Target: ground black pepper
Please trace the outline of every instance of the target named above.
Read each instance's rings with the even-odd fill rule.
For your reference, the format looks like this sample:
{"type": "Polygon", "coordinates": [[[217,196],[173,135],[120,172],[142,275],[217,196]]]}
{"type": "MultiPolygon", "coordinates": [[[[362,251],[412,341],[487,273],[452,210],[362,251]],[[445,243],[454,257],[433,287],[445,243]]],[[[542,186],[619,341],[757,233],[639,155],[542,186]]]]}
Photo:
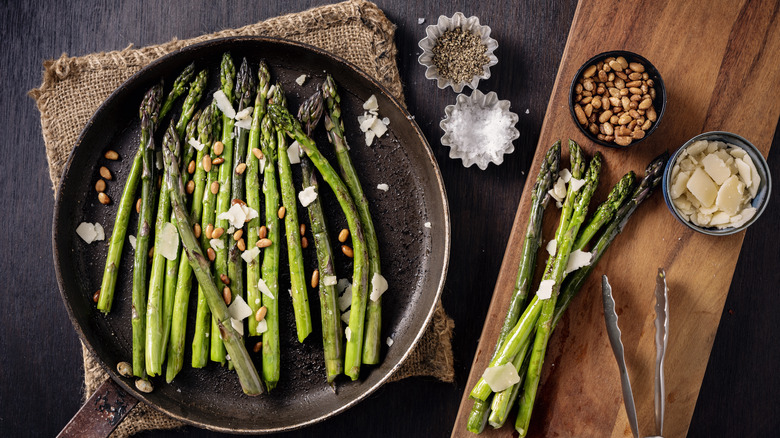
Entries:
{"type": "Polygon", "coordinates": [[[479,35],[466,31],[460,28],[446,30],[437,40],[432,50],[433,54],[433,63],[437,68],[440,76],[456,83],[470,81],[474,76],[483,74],[483,66],[488,64],[489,60],[486,54],[487,47],[482,43],[479,35]]]}

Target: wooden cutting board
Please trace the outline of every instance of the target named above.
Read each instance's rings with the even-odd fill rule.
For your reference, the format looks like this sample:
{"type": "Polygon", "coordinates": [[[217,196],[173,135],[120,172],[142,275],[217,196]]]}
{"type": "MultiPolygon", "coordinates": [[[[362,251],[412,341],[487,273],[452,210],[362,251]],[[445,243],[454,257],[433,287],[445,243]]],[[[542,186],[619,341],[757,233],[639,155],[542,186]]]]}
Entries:
{"type": "MultiPolygon", "coordinates": [[[[745,136],[767,156],[780,114],[780,98],[775,91],[780,82],[780,3],[773,1],[630,1],[588,0],[579,3],[567,41],[534,158],[516,216],[491,303],[452,434],[453,438],[474,436],[465,427],[472,402],[467,395],[484,370],[493,351],[515,281],[528,215],[531,189],[544,153],[556,139],[574,138],[591,156],[598,149],[606,160],[600,186],[592,205],[603,200],[612,184],[631,168],[643,176],[646,165],[663,150],[674,151],[695,134],[721,129],[745,136]],[[624,150],[606,149],[586,140],[573,121],[567,105],[569,85],[578,68],[594,54],[621,48],[648,58],[660,71],[669,93],[666,113],[656,132],[637,146],[624,150]]],[[[674,220],[658,192],[641,206],[605,255],[555,331],[550,342],[529,437],[631,437],[623,404],[618,369],[606,336],[600,292],[600,275],[607,274],[613,287],[639,419],[640,435],[654,434],[653,393],[655,351],[654,340],[654,290],[656,268],[665,267],[670,291],[670,334],[665,365],[667,396],[664,435],[672,438],[686,435],[745,233],[719,238],[693,232],[674,220]]],[[[515,407],[503,429],[493,430],[488,426],[482,436],[510,436],[514,431],[515,407]]],[[[553,234],[558,212],[549,208],[545,218],[545,242],[553,234]]],[[[547,254],[540,254],[539,263],[544,263],[547,254]]]]}

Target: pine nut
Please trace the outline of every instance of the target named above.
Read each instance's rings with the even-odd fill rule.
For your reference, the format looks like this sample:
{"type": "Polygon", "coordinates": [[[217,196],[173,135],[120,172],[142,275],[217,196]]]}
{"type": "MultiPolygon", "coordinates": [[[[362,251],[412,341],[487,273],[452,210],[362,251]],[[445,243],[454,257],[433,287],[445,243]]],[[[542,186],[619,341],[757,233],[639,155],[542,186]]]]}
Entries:
{"type": "Polygon", "coordinates": [[[281,206],[278,210],[277,214],[279,219],[284,219],[286,212],[286,208],[283,206],[281,206]]]}
{"type": "Polygon", "coordinates": [[[230,304],[232,300],[232,296],[230,288],[227,286],[225,286],[222,291],[223,295],[223,299],[226,305],[230,305],[230,304]]]}
{"type": "Polygon", "coordinates": [[[148,380],[142,379],[136,379],[135,384],[136,388],[141,391],[146,393],[150,393],[153,391],[153,387],[152,383],[148,380]]]}
{"type": "Polygon", "coordinates": [[[212,233],[212,238],[216,239],[220,238],[223,234],[225,230],[221,227],[217,227],[219,228],[215,228],[212,233]]]}
{"type": "Polygon", "coordinates": [[[112,176],[111,173],[107,167],[103,166],[102,165],[99,169],[99,173],[104,179],[108,180],[112,180],[112,176]]]}
{"type": "Polygon", "coordinates": [[[223,284],[228,285],[230,284],[230,280],[228,276],[225,274],[220,274],[220,279],[223,284]]]}
{"type": "Polygon", "coordinates": [[[214,250],[212,249],[214,248],[208,248],[207,251],[207,256],[209,260],[213,262],[215,259],[216,255],[214,250]]]}
{"type": "Polygon", "coordinates": [[[306,225],[303,223],[301,223],[299,227],[300,234],[301,236],[305,235],[306,229],[306,225]]]}
{"type": "Polygon", "coordinates": [[[265,317],[267,313],[267,309],[265,306],[261,306],[257,311],[255,314],[255,319],[257,322],[261,322],[265,317]]]}
{"type": "Polygon", "coordinates": [[[224,163],[225,159],[222,157],[218,157],[212,160],[212,165],[219,165],[224,163]]]}
{"type": "Polygon", "coordinates": [[[243,174],[247,168],[247,167],[246,163],[241,163],[236,166],[235,173],[239,175],[243,174]]]}
{"type": "Polygon", "coordinates": [[[234,241],[238,241],[243,235],[243,231],[244,230],[240,229],[233,234],[233,239],[234,241]]]}
{"type": "Polygon", "coordinates": [[[349,230],[345,228],[341,230],[338,236],[338,238],[339,242],[343,243],[346,242],[349,237],[349,230]]]}
{"type": "Polygon", "coordinates": [[[301,238],[301,247],[304,249],[308,248],[308,240],[305,236],[301,238]]]}
{"type": "Polygon", "coordinates": [[[256,245],[256,246],[260,248],[266,248],[271,246],[272,245],[272,241],[270,239],[266,238],[263,238],[259,240],[258,241],[256,245]]]}
{"type": "Polygon", "coordinates": [[[212,167],[212,161],[210,155],[205,155],[202,160],[202,166],[205,172],[210,172],[212,167]]]}
{"type": "Polygon", "coordinates": [[[110,199],[108,195],[104,192],[100,192],[99,194],[98,192],[98,199],[101,204],[106,205],[110,203],[110,199]]]}
{"type": "Polygon", "coordinates": [[[119,155],[116,151],[112,150],[107,150],[104,154],[104,156],[106,159],[114,161],[119,159],[119,155]]]}
{"type": "Polygon", "coordinates": [[[319,270],[317,269],[315,269],[312,274],[311,281],[311,287],[316,289],[319,283],[319,270]]]}
{"type": "Polygon", "coordinates": [[[595,65],[591,65],[584,70],[583,75],[584,78],[589,78],[593,76],[596,72],[597,68],[595,65]]]}
{"type": "Polygon", "coordinates": [[[239,199],[232,199],[231,202],[231,206],[234,205],[238,204],[242,205],[246,205],[246,204],[243,200],[239,199]]]}
{"type": "Polygon", "coordinates": [[[101,179],[100,179],[96,182],[95,186],[95,190],[98,192],[104,192],[106,189],[106,184],[105,180],[101,179]]]}
{"type": "Polygon", "coordinates": [[[215,195],[219,193],[219,190],[220,186],[219,181],[213,181],[210,187],[210,189],[211,193],[215,195]]]}
{"type": "Polygon", "coordinates": [[[352,248],[346,245],[342,245],[341,249],[344,255],[345,255],[350,258],[353,258],[354,256],[354,252],[352,248]]]}
{"type": "Polygon", "coordinates": [[[200,238],[201,237],[202,229],[200,224],[196,223],[193,227],[193,232],[196,238],[200,238]]]}
{"type": "Polygon", "coordinates": [[[252,152],[255,157],[259,160],[261,160],[265,157],[264,156],[262,152],[259,148],[253,148],[252,152]]]}
{"type": "Polygon", "coordinates": [[[213,151],[216,156],[217,156],[221,155],[224,149],[224,144],[220,141],[216,141],[213,146],[213,151]]]}
{"type": "Polygon", "coordinates": [[[261,239],[266,238],[267,234],[267,227],[264,225],[260,227],[258,231],[258,238],[261,239]]]}
{"type": "Polygon", "coordinates": [[[212,239],[213,237],[214,226],[213,225],[213,224],[208,223],[205,229],[205,235],[207,239],[212,239]]]}
{"type": "Polygon", "coordinates": [[[149,249],[148,253],[148,257],[151,258],[154,256],[154,246],[153,246],[149,249]]]}
{"type": "Polygon", "coordinates": [[[242,238],[237,241],[237,246],[239,250],[243,252],[244,250],[245,252],[246,248],[245,240],[242,238]]]}
{"type": "Polygon", "coordinates": [[[132,366],[129,362],[122,361],[117,364],[117,372],[122,376],[128,378],[132,378],[133,376],[132,370],[132,366]]]}
{"type": "Polygon", "coordinates": [[[92,300],[93,298],[93,302],[97,303],[99,300],[101,290],[99,288],[93,295],[92,300]]]}
{"type": "Polygon", "coordinates": [[[193,180],[189,180],[186,186],[186,192],[187,194],[191,194],[194,192],[195,188],[195,183],[193,180]]]}
{"type": "Polygon", "coordinates": [[[194,174],[194,173],[196,169],[196,164],[194,160],[192,160],[188,165],[188,166],[187,170],[189,174],[194,174]]]}
{"type": "Polygon", "coordinates": [[[642,64],[634,62],[630,62],[632,63],[629,63],[629,66],[632,71],[641,73],[645,72],[645,68],[642,64]]]}
{"type": "Polygon", "coordinates": [[[253,351],[256,353],[259,353],[262,347],[262,341],[258,341],[253,347],[253,351]]]}

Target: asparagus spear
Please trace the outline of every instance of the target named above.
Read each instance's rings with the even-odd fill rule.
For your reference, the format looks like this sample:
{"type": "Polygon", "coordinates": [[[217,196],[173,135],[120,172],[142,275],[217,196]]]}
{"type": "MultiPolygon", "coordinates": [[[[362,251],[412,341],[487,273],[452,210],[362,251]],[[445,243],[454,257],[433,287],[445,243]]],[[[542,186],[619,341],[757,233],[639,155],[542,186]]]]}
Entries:
{"type": "Polygon", "coordinates": [[[172,108],[174,103],[188,88],[188,84],[194,73],[194,62],[185,67],[185,68],[175,80],[171,90],[162,104],[159,111],[159,119],[164,118],[172,108]]]}
{"type": "MultiPolygon", "coordinates": [[[[219,192],[217,196],[216,211],[216,217],[230,209],[231,185],[233,169],[232,165],[234,140],[234,120],[223,113],[222,120],[222,142],[224,146],[222,155],[219,157],[225,160],[219,167],[219,192]]],[[[230,223],[224,219],[217,219],[215,228],[220,228],[224,231],[219,238],[222,242],[222,248],[216,249],[215,269],[217,278],[228,278],[228,249],[227,245],[228,239],[226,231],[230,223]]],[[[235,67],[229,53],[224,53],[221,65],[221,89],[224,93],[231,106],[234,100],[234,93],[235,67]]],[[[212,322],[210,356],[212,361],[224,364],[225,360],[225,349],[219,334],[218,322],[215,318],[212,322]]],[[[233,299],[232,292],[229,286],[223,284],[223,296],[227,297],[228,305],[233,299]]]]}
{"type": "Polygon", "coordinates": [[[267,329],[263,334],[263,346],[262,365],[263,378],[269,391],[275,387],[279,379],[280,373],[280,354],[278,302],[279,292],[279,260],[282,237],[280,228],[281,224],[277,214],[280,204],[280,197],[277,180],[276,167],[277,150],[276,131],[270,118],[265,116],[261,122],[262,146],[262,151],[264,155],[263,187],[267,235],[270,245],[264,249],[262,269],[262,279],[271,295],[262,295],[262,304],[267,310],[266,318],[267,329]]]}
{"type": "Polygon", "coordinates": [[[146,310],[146,283],[148,248],[154,204],[154,183],[153,179],[154,165],[154,144],[152,136],[158,118],[160,102],[162,91],[162,82],[149,90],[145,96],[140,109],[141,117],[141,137],[139,150],[142,156],[141,169],[142,202],[140,207],[136,245],[134,257],[132,294],[133,362],[133,374],[143,379],[146,375],[144,360],[144,326],[146,310]]]}
{"type": "MultiPolygon", "coordinates": [[[[135,195],[142,170],[142,158],[151,134],[147,136],[142,135],[138,151],[135,156],[126,182],[120,200],[110,242],[97,308],[105,313],[110,312],[114,295],[118,271],[130,216],[135,200],[135,195]]],[[[177,78],[172,89],[166,97],[165,104],[160,107],[162,89],[156,99],[156,104],[159,109],[152,111],[151,107],[147,108],[150,115],[158,111],[154,122],[165,117],[178,97],[187,90],[187,82],[192,75],[195,66],[191,64],[177,78]]],[[[143,119],[143,108],[149,104],[148,94],[141,104],[140,118],[143,119]]]]}
{"type": "Polygon", "coordinates": [[[635,175],[633,171],[630,171],[624,175],[612,189],[609,194],[607,200],[602,203],[597,209],[585,227],[580,233],[575,242],[573,248],[574,250],[583,249],[587,244],[603,226],[609,222],[630,192],[635,180],[635,175]]]}
{"type": "MultiPolygon", "coordinates": [[[[192,286],[192,270],[186,257],[181,257],[181,251],[178,260],[178,271],[170,332],[170,339],[167,353],[166,380],[170,383],[182,368],[184,356],[184,348],[189,298],[192,286]]],[[[203,211],[203,196],[206,184],[206,173],[203,167],[203,158],[209,153],[213,139],[212,134],[215,115],[213,106],[209,105],[199,117],[198,124],[199,141],[204,147],[198,151],[196,161],[196,168],[193,178],[195,186],[192,196],[192,203],[190,211],[192,222],[200,223],[203,211]]],[[[166,278],[166,288],[168,283],[166,278]]]]}
{"type": "MultiPolygon", "coordinates": [[[[320,280],[318,285],[321,308],[321,316],[323,343],[327,380],[330,384],[336,377],[343,372],[343,350],[340,312],[337,303],[338,296],[335,285],[335,281],[331,282],[336,276],[332,248],[319,194],[308,207],[311,230],[316,250],[320,280]]],[[[318,122],[323,112],[323,103],[322,94],[318,91],[299,106],[298,119],[304,124],[308,137],[318,122]]],[[[301,160],[301,167],[304,187],[313,187],[318,194],[320,189],[312,163],[305,155],[301,160]]]]}
{"type": "MultiPolygon", "coordinates": [[[[196,311],[196,322],[192,345],[192,367],[201,368],[206,366],[209,356],[209,340],[211,323],[210,310],[202,287],[199,283],[198,290],[198,297],[196,311]]],[[[207,252],[212,249],[209,242],[211,235],[206,231],[214,226],[215,218],[216,193],[212,193],[211,186],[218,181],[219,166],[212,166],[207,175],[206,184],[202,194],[201,233],[201,247],[207,252]]],[[[213,111],[211,130],[212,139],[220,138],[221,128],[221,118],[215,102],[212,102],[211,107],[213,111]]],[[[209,162],[213,161],[217,156],[214,150],[219,141],[215,141],[209,152],[209,162]]],[[[202,157],[198,163],[200,167],[204,166],[202,157]]],[[[205,125],[202,129],[209,129],[205,125]]]]}
{"type": "MultiPolygon", "coordinates": [[[[184,117],[188,117],[186,124],[188,127],[193,119],[199,118],[200,110],[194,114],[189,114],[195,109],[199,102],[207,85],[208,75],[208,70],[201,70],[190,85],[190,92],[184,102],[182,108],[182,113],[177,125],[184,121],[184,117]]],[[[195,148],[187,143],[181,145],[184,149],[183,158],[180,160],[182,168],[182,174],[185,184],[190,176],[185,170],[195,154],[195,148]]],[[[182,133],[177,130],[180,139],[185,138],[186,128],[182,133]]]]}
{"type": "MultiPolygon", "coordinates": [[[[298,339],[300,343],[312,332],[312,325],[308,300],[301,243],[301,236],[299,232],[299,222],[297,210],[297,198],[293,180],[292,171],[287,150],[285,135],[281,128],[277,124],[277,155],[282,204],[285,209],[284,220],[289,264],[292,299],[298,339]]],[[[277,83],[274,88],[270,101],[273,105],[282,106],[286,105],[281,84],[277,83]]]]}
{"type": "Polygon", "coordinates": [[[203,252],[193,232],[192,223],[185,210],[183,183],[181,179],[175,150],[164,148],[164,158],[166,171],[169,175],[168,179],[169,185],[166,189],[170,191],[171,203],[177,219],[177,227],[188,259],[197,279],[203,288],[207,300],[219,328],[221,336],[233,362],[244,393],[251,396],[263,393],[263,386],[255,367],[244,345],[241,337],[232,326],[230,314],[217,289],[210,272],[210,264],[203,252]]]}
{"type": "Polygon", "coordinates": [[[268,113],[276,125],[297,141],[319,171],[323,178],[333,190],[344,213],[353,239],[354,252],[353,269],[352,302],[345,357],[345,373],[353,380],[357,380],[359,376],[366,306],[368,274],[368,255],[362,226],[359,219],[359,214],[345,184],[333,168],[318,150],[315,142],[304,133],[300,125],[283,106],[269,104],[268,113]]]}
{"type": "Polygon", "coordinates": [[[504,390],[494,394],[491,405],[491,409],[488,421],[492,428],[498,429],[502,427],[508,418],[509,410],[516,400],[525,379],[531,356],[529,350],[532,335],[525,342],[520,350],[520,353],[511,361],[517,371],[521,381],[504,390]]]}
{"type": "Polygon", "coordinates": [[[369,268],[368,277],[370,282],[368,286],[369,300],[367,304],[367,313],[362,362],[366,364],[378,364],[381,345],[381,296],[374,296],[374,278],[381,278],[381,267],[378,241],[372,218],[369,210],[369,206],[356,171],[349,154],[349,150],[344,133],[343,121],[341,117],[340,99],[333,76],[328,75],[322,87],[322,92],[329,111],[325,116],[325,126],[327,130],[329,139],[334,148],[341,175],[348,188],[359,213],[360,221],[364,230],[369,259],[369,268]]]}
{"type": "MultiPolygon", "coordinates": [[[[260,161],[256,155],[260,149],[261,123],[266,113],[266,102],[270,78],[266,63],[261,62],[258,68],[258,83],[252,118],[252,123],[249,135],[246,157],[246,198],[247,206],[259,212],[263,210],[260,200],[260,161]]],[[[255,317],[261,306],[262,297],[257,284],[261,278],[261,267],[259,258],[255,258],[247,263],[247,302],[254,315],[248,319],[249,336],[256,335],[258,322],[255,317]]],[[[255,217],[249,221],[246,234],[246,248],[255,248],[259,239],[260,217],[255,217]]]]}
{"type": "MultiPolygon", "coordinates": [[[[515,286],[508,310],[494,350],[493,357],[511,329],[515,326],[528,296],[536,264],[536,256],[541,243],[541,228],[543,220],[544,211],[549,200],[548,192],[558,177],[558,171],[560,163],[560,141],[556,141],[548,150],[542,163],[532,192],[531,203],[531,208],[522,251],[522,255],[515,286]]],[[[489,401],[475,400],[467,424],[467,430],[478,434],[483,430],[490,411],[490,405],[489,401]]]]}
{"type": "MultiPolygon", "coordinates": [[[[523,387],[523,393],[520,403],[520,409],[515,426],[521,436],[526,436],[531,414],[536,396],[546,349],[552,330],[552,322],[554,312],[568,260],[574,241],[585,218],[590,200],[598,184],[601,165],[601,156],[598,152],[592,160],[585,177],[586,181],[584,187],[580,190],[573,208],[572,215],[558,244],[552,275],[544,278],[554,280],[551,297],[543,301],[541,313],[536,323],[536,333],[526,376],[523,387]]],[[[570,149],[577,144],[570,140],[570,149]]],[[[572,195],[570,189],[567,198],[572,195]]]]}

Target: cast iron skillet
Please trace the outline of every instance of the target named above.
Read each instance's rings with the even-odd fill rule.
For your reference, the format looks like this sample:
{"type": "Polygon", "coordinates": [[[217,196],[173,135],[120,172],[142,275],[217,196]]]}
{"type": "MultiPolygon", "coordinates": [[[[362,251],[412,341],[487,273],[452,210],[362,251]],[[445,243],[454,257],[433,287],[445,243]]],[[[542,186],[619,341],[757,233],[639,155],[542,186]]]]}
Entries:
{"type": "MultiPolygon", "coordinates": [[[[409,355],[430,320],[444,284],[450,249],[450,222],[446,196],[441,174],[427,141],[409,113],[379,83],[349,63],[319,49],[296,42],[267,38],[242,37],[221,39],[191,46],[155,61],[120,86],[96,112],[79,137],[60,183],[54,211],[53,248],[57,279],[65,306],[81,339],[98,358],[107,372],[124,390],[170,416],[203,428],[234,433],[267,433],[297,428],[328,418],[358,403],[384,383],[409,355]],[[283,83],[290,108],[294,109],[321,84],[326,71],[332,74],[340,87],[345,124],[352,155],[372,210],[380,244],[383,273],[391,286],[383,298],[383,338],[392,337],[393,346],[383,345],[381,365],[363,367],[359,382],[339,378],[336,393],[325,382],[317,291],[308,290],[315,330],[302,345],[296,341],[291,303],[283,292],[280,304],[282,355],[282,377],[275,391],[252,398],[243,395],[235,373],[213,363],[201,370],[191,369],[189,344],[184,369],[170,385],[160,377],[152,379],[156,390],[149,394],[137,391],[132,380],[117,376],[116,363],[131,360],[131,286],[132,248],[126,241],[112,312],[107,316],[98,311],[91,297],[100,286],[108,241],[86,244],[74,232],[81,221],[102,223],[109,237],[122,189],[139,139],[138,107],[145,91],[162,77],[169,85],[186,65],[194,60],[197,70],[209,68],[209,93],[202,102],[211,102],[210,94],[218,89],[220,58],[225,51],[230,51],[237,65],[246,56],[254,67],[264,58],[270,66],[273,80],[283,83]],[[356,119],[363,112],[362,103],[374,93],[379,101],[380,116],[390,118],[389,132],[371,147],[366,147],[356,119]],[[108,166],[114,176],[106,191],[113,203],[101,206],[93,188],[101,165],[108,166]],[[118,151],[122,159],[112,163],[102,157],[107,148],[118,151]],[[309,75],[302,87],[294,82],[301,74],[309,75]],[[390,185],[387,192],[376,189],[379,182],[390,185]]],[[[345,221],[330,190],[320,190],[334,242],[345,221]]],[[[351,277],[351,262],[338,253],[337,265],[340,277],[351,277]]],[[[324,130],[320,125],[314,136],[321,148],[333,162],[324,130]]],[[[196,293],[191,294],[188,335],[192,332],[196,293]]],[[[308,276],[315,265],[314,250],[305,251],[308,276]]],[[[281,291],[289,287],[289,277],[282,268],[281,291]]],[[[136,235],[136,219],[133,213],[128,234],[136,235]]],[[[304,208],[298,213],[302,222],[309,222],[304,208]]],[[[281,266],[286,266],[285,249],[281,266]]]]}

